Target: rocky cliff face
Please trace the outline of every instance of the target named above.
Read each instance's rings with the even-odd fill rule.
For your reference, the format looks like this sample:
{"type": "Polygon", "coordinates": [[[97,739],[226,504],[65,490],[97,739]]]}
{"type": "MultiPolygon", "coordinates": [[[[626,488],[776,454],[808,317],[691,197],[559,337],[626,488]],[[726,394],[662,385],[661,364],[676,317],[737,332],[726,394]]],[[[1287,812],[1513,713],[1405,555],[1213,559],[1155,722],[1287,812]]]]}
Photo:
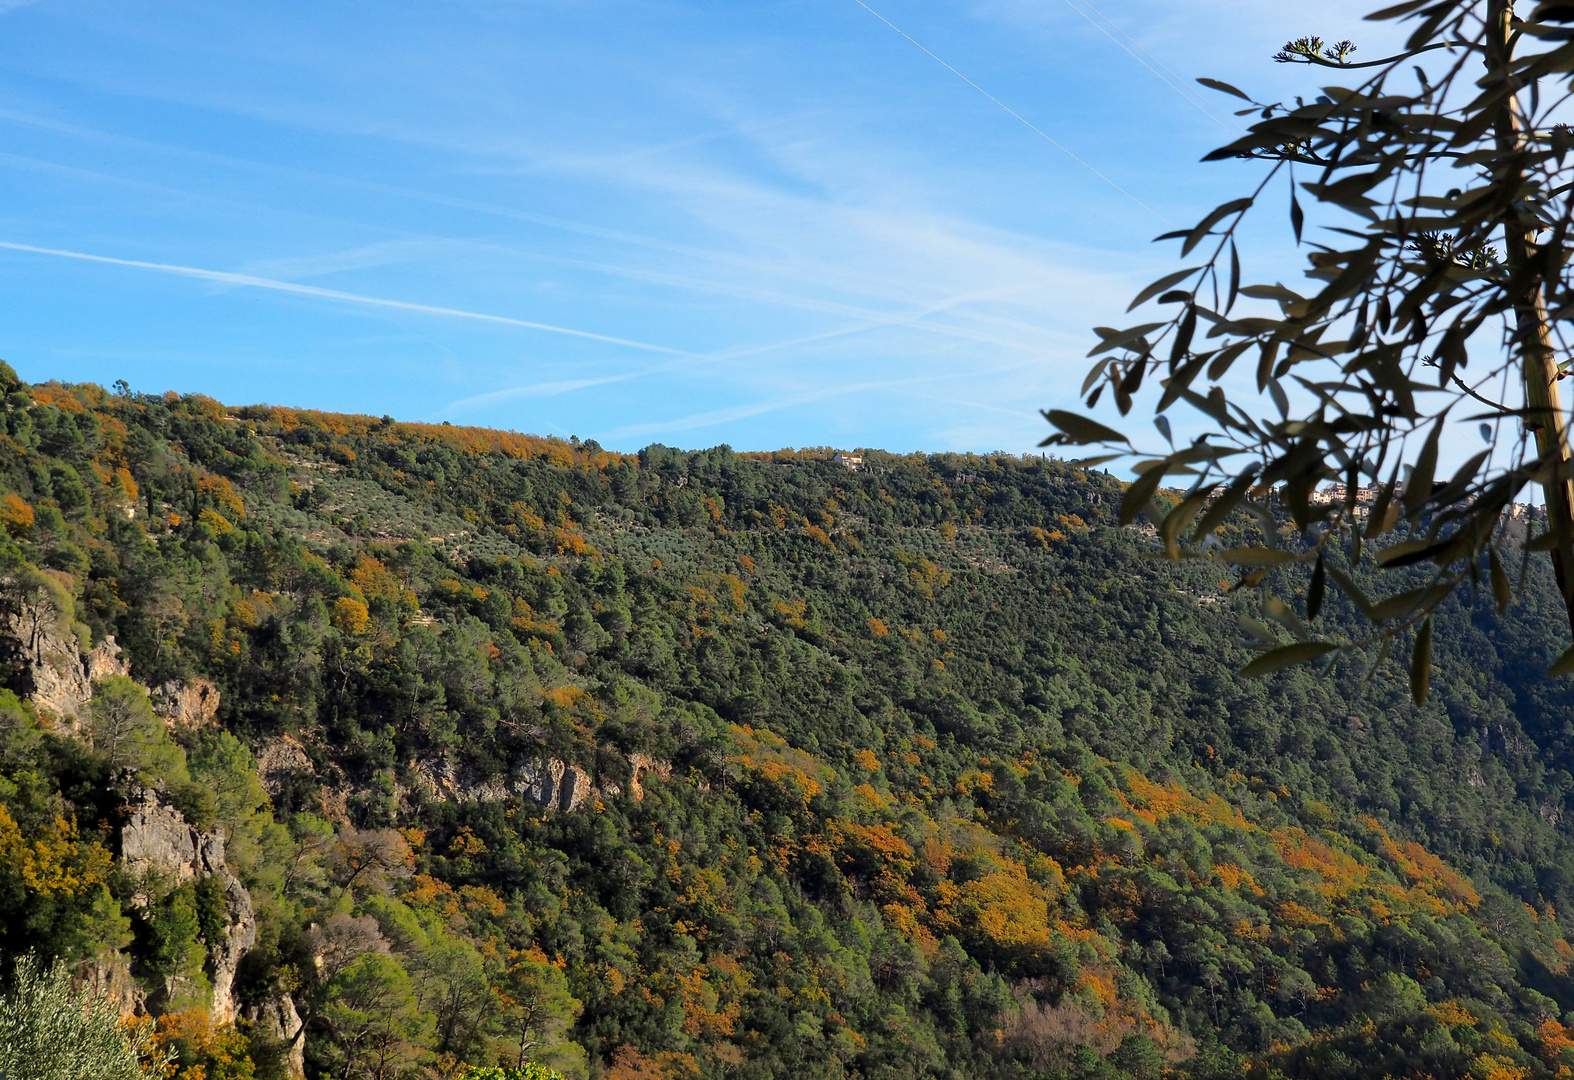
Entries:
{"type": "Polygon", "coordinates": [[[32,700],[42,713],[47,713],[70,730],[74,730],[83,717],[93,694],[93,682],[111,675],[125,675],[129,671],[112,636],[107,636],[84,656],[74,636],[62,639],[51,636],[42,636],[36,653],[29,657],[33,687],[32,700]]]}
{"type": "Polygon", "coordinates": [[[271,1041],[278,1048],[284,1063],[286,1074],[293,1080],[304,1078],[304,1054],[305,1048],[304,1025],[290,994],[282,994],[280,998],[248,1009],[247,1018],[252,1024],[253,1038],[260,1036],[271,1041]]]}
{"type": "Polygon", "coordinates": [[[172,680],[151,691],[150,698],[155,711],[170,728],[197,728],[206,726],[214,722],[220,702],[220,695],[216,686],[208,679],[196,678],[188,682],[172,680]]]}
{"type": "Polygon", "coordinates": [[[419,761],[413,766],[424,787],[439,800],[460,802],[481,801],[500,801],[516,795],[525,797],[546,809],[568,812],[578,808],[590,795],[592,786],[589,774],[579,766],[549,758],[526,763],[509,776],[480,780],[466,775],[449,761],[419,761]]]}
{"type": "Polygon", "coordinates": [[[668,762],[652,758],[640,751],[629,755],[629,763],[631,768],[630,791],[636,801],[642,800],[645,795],[641,780],[647,773],[663,780],[670,779],[672,766],[668,762]]]}
{"type": "Polygon", "coordinates": [[[261,782],[271,797],[278,795],[284,783],[295,773],[311,774],[313,770],[312,760],[300,742],[288,735],[282,735],[263,744],[257,751],[255,757],[256,765],[261,782]]]}
{"type": "MultiPolygon", "coordinates": [[[[220,940],[209,942],[208,972],[212,986],[211,1014],[217,1023],[228,1023],[236,1017],[233,982],[242,955],[256,942],[256,923],[250,894],[224,861],[224,833],[199,831],[152,789],[137,788],[128,809],[130,814],[121,834],[121,855],[126,869],[134,880],[143,881],[151,875],[173,885],[215,876],[223,887],[228,917],[220,940]]],[[[133,903],[144,906],[151,901],[145,892],[133,895],[133,903]]]]}
{"type": "MultiPolygon", "coordinates": [[[[53,582],[42,576],[30,582],[1,580],[0,635],[15,679],[39,711],[64,732],[76,732],[86,714],[97,680],[128,675],[130,671],[112,635],[85,651],[66,598],[62,599],[53,582]]],[[[212,987],[211,1014],[223,1024],[235,1019],[234,978],[242,955],[256,942],[256,924],[250,894],[225,861],[225,835],[196,829],[155,790],[133,788],[120,838],[122,864],[134,880],[156,879],[171,886],[211,876],[221,882],[228,916],[220,940],[209,942],[208,972],[212,987]]],[[[220,700],[215,686],[203,679],[190,684],[168,683],[153,694],[153,703],[168,724],[195,726],[212,722],[220,700]]],[[[146,1003],[123,960],[93,960],[78,971],[85,984],[108,997],[126,1015],[141,1010],[146,1003]]],[[[293,1005],[280,1012],[280,1023],[289,1028],[285,1014],[294,1015],[293,1005]]],[[[143,907],[151,901],[145,893],[132,898],[143,907]]]]}
{"type": "Polygon", "coordinates": [[[7,579],[0,582],[0,588],[9,593],[0,607],[0,638],[4,638],[19,682],[34,705],[66,730],[74,730],[93,694],[93,681],[112,675],[125,675],[128,669],[112,636],[108,636],[85,653],[70,611],[64,610],[49,583],[23,583],[7,579]]]}
{"type": "Polygon", "coordinates": [[[566,812],[574,811],[589,798],[592,788],[590,777],[580,766],[566,764],[555,758],[528,763],[515,773],[511,786],[515,792],[546,808],[566,812]]]}
{"type": "MultiPolygon", "coordinates": [[[[595,796],[611,797],[621,793],[622,786],[606,778],[596,780],[582,767],[552,757],[523,762],[508,776],[482,780],[467,777],[448,760],[414,762],[414,771],[430,793],[442,801],[500,801],[513,796],[521,796],[545,809],[558,812],[573,812],[595,796]]],[[[631,775],[628,791],[637,801],[645,797],[641,778],[648,775],[669,778],[671,770],[670,764],[637,752],[629,756],[631,775]]]]}
{"type": "Polygon", "coordinates": [[[101,996],[117,1011],[124,1020],[144,1010],[146,995],[131,976],[129,960],[122,954],[111,954],[100,956],[77,965],[76,977],[90,996],[101,996]]]}

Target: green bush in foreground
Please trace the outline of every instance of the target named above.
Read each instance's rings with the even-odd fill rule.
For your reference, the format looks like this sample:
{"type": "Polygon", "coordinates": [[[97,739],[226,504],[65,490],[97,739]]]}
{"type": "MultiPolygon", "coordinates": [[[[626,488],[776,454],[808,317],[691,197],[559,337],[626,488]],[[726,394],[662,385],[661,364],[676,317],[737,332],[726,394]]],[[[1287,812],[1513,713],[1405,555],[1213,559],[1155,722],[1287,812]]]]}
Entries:
{"type": "Polygon", "coordinates": [[[520,1067],[472,1067],[462,1075],[461,1080],[564,1080],[562,1074],[551,1068],[533,1063],[527,1063],[520,1067]]]}
{"type": "Polygon", "coordinates": [[[141,1080],[145,1076],[163,1076],[164,1060],[150,1052],[151,1029],[146,1026],[122,1028],[116,1011],[105,999],[74,991],[66,965],[58,962],[46,970],[35,953],[19,959],[12,988],[0,1000],[0,1075],[9,1080],[141,1080]]]}

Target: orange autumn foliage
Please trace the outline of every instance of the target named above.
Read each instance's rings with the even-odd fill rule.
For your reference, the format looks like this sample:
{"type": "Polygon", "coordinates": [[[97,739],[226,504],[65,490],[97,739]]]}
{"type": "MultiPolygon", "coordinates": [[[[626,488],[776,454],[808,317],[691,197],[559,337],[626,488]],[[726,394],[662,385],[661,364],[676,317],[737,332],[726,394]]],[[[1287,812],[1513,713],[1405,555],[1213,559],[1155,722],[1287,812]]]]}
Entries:
{"type": "Polygon", "coordinates": [[[1264,895],[1263,890],[1259,887],[1251,874],[1247,871],[1231,863],[1216,863],[1213,868],[1215,873],[1226,887],[1235,890],[1245,889],[1258,896],[1264,895]]]}
{"type": "Polygon", "coordinates": [[[227,516],[235,520],[245,519],[246,513],[243,499],[235,490],[231,481],[222,476],[208,474],[199,476],[197,484],[198,491],[211,497],[227,512],[227,516]]]}
{"type": "Polygon", "coordinates": [[[207,1009],[194,1008],[159,1016],[152,1044],[175,1055],[170,1076],[173,1080],[215,1080],[219,1077],[234,1078],[253,1076],[253,1064],[248,1055],[249,1041],[233,1024],[215,1024],[207,1009]]]}
{"type": "Polygon", "coordinates": [[[691,1054],[668,1051],[657,1053],[654,1058],[645,1056],[635,1047],[626,1044],[618,1047],[612,1054],[612,1068],[603,1075],[605,1080],[687,1080],[700,1075],[699,1065],[691,1054]]]}
{"type": "Polygon", "coordinates": [[[24,888],[39,896],[62,894],[71,896],[84,894],[107,881],[111,865],[110,854],[97,843],[79,841],[76,819],[59,816],[33,836],[27,838],[4,804],[0,804],[0,868],[16,877],[24,888]]]}
{"type": "Polygon", "coordinates": [[[810,800],[826,789],[837,775],[833,769],[812,755],[790,746],[784,739],[767,729],[733,725],[731,730],[739,750],[731,759],[745,771],[792,793],[806,808],[810,800]]]}
{"type": "Polygon", "coordinates": [[[28,391],[34,402],[40,406],[54,406],[62,411],[75,414],[84,412],[87,408],[96,403],[90,393],[86,395],[88,399],[85,403],[83,391],[100,390],[96,385],[80,388],[53,381],[31,385],[28,391]]]}
{"type": "Polygon", "coordinates": [[[1540,1043],[1543,1056],[1550,1059],[1557,1059],[1570,1052],[1574,1052],[1574,1033],[1557,1020],[1546,1018],[1536,1027],[1536,1035],[1540,1043]]]}
{"type": "Polygon", "coordinates": [[[1123,770],[1124,791],[1117,791],[1116,795],[1135,815],[1151,824],[1155,824],[1172,815],[1178,815],[1200,826],[1225,824],[1244,829],[1256,828],[1246,821],[1238,810],[1217,794],[1211,794],[1205,799],[1200,799],[1175,782],[1162,785],[1154,783],[1135,769],[1128,767],[1123,770]]]}
{"type": "Polygon", "coordinates": [[[332,622],[337,628],[353,635],[361,635],[367,632],[371,624],[369,612],[365,603],[352,597],[341,597],[335,603],[331,613],[332,622]]]}
{"type": "Polygon", "coordinates": [[[362,553],[358,558],[355,567],[350,571],[349,578],[360,591],[365,599],[381,598],[402,604],[412,609],[416,608],[416,597],[413,591],[406,589],[398,576],[389,571],[381,560],[371,555],[362,553]]]}
{"type": "Polygon", "coordinates": [[[1378,834],[1382,851],[1419,887],[1449,901],[1460,911],[1477,906],[1480,901],[1479,895],[1469,880],[1449,867],[1438,857],[1428,852],[1413,840],[1397,845],[1375,819],[1365,818],[1365,823],[1369,829],[1378,834]]]}
{"type": "Polygon", "coordinates": [[[35,520],[35,513],[32,507],[14,493],[8,493],[0,498],[0,526],[13,537],[20,538],[24,537],[30,532],[35,520]]]}
{"type": "Polygon", "coordinates": [[[1288,866],[1308,871],[1317,878],[1316,889],[1330,899],[1344,896],[1366,882],[1371,874],[1371,868],[1358,861],[1347,852],[1335,850],[1322,841],[1312,838],[1302,829],[1293,827],[1274,831],[1270,834],[1278,853],[1288,866]]]}

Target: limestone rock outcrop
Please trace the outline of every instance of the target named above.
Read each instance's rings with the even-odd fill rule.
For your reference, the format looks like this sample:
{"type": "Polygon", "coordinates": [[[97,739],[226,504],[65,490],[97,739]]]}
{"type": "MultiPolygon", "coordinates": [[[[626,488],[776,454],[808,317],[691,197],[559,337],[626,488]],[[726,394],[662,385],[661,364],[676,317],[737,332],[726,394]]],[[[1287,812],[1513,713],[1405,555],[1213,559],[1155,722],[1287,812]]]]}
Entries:
{"type": "Polygon", "coordinates": [[[668,762],[652,758],[641,752],[633,752],[628,758],[631,769],[630,792],[636,801],[642,800],[645,793],[640,779],[648,772],[663,780],[670,779],[672,766],[668,762]]]}
{"type": "Polygon", "coordinates": [[[81,987],[92,997],[102,997],[124,1018],[131,1017],[143,1010],[147,994],[137,985],[131,974],[129,961],[124,954],[109,953],[78,964],[75,973],[81,987]]]}
{"type": "Polygon", "coordinates": [[[417,760],[413,767],[419,782],[432,795],[443,802],[477,802],[500,801],[514,793],[506,778],[482,780],[466,775],[447,759],[417,760]]]}
{"type": "Polygon", "coordinates": [[[199,677],[187,682],[172,680],[153,690],[150,696],[154,710],[168,727],[192,729],[203,727],[214,722],[220,702],[219,690],[211,681],[199,677]]]}
{"type": "Polygon", "coordinates": [[[278,1047],[285,1066],[286,1075],[292,1080],[301,1080],[304,1076],[304,1024],[290,995],[286,993],[277,999],[248,1009],[247,1018],[251,1023],[255,1038],[259,1035],[278,1047]]]}
{"type": "Polygon", "coordinates": [[[260,780],[270,796],[277,796],[289,775],[298,772],[311,773],[313,769],[311,758],[299,741],[287,734],[267,741],[257,752],[255,759],[260,780]]]}
{"type": "Polygon", "coordinates": [[[578,765],[570,765],[551,758],[527,764],[516,773],[514,787],[516,791],[544,808],[570,813],[584,803],[591,794],[591,780],[587,772],[578,765]]]}
{"type": "Polygon", "coordinates": [[[430,793],[442,801],[471,802],[501,801],[512,796],[521,796],[547,809],[565,812],[574,810],[585,803],[592,790],[591,777],[582,767],[551,758],[525,762],[508,776],[482,780],[466,776],[448,760],[414,762],[417,777],[430,793]]]}
{"type": "Polygon", "coordinates": [[[125,675],[128,669],[112,636],[107,636],[85,653],[78,633],[86,633],[85,628],[74,626],[68,594],[62,596],[56,583],[43,578],[27,584],[6,578],[0,586],[7,593],[0,607],[0,637],[33,705],[68,730],[74,730],[93,694],[93,682],[110,675],[125,675]]]}
{"type": "MultiPolygon", "coordinates": [[[[151,878],[172,886],[203,878],[215,877],[223,887],[228,915],[220,940],[209,942],[208,969],[212,987],[211,1014],[217,1023],[228,1023],[236,1017],[236,1005],[232,988],[241,956],[256,943],[256,922],[250,894],[225,862],[225,838],[222,831],[206,832],[195,828],[154,790],[137,787],[127,808],[129,817],[121,832],[121,855],[125,868],[134,881],[145,883],[151,878]]],[[[151,902],[142,884],[132,900],[141,907],[151,902]]]]}
{"type": "Polygon", "coordinates": [[[106,635],[83,659],[89,683],[93,683],[110,676],[130,676],[129,665],[122,655],[113,635],[106,635]]]}
{"type": "MultiPolygon", "coordinates": [[[[508,775],[485,780],[469,777],[447,760],[418,760],[411,765],[422,787],[441,801],[466,802],[500,801],[515,796],[522,797],[545,809],[558,812],[573,812],[597,795],[610,797],[621,793],[622,786],[605,778],[597,781],[581,766],[550,757],[522,762],[508,775]]],[[[636,752],[628,757],[631,769],[630,792],[636,800],[644,798],[641,777],[648,775],[670,778],[671,765],[636,752]]]]}

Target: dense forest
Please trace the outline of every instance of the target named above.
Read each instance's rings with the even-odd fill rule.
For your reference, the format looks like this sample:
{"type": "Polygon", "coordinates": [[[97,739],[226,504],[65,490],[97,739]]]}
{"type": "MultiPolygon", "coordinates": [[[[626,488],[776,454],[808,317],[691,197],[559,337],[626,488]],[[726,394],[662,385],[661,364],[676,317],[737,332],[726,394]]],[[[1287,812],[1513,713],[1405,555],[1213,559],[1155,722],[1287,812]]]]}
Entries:
{"type": "MultiPolygon", "coordinates": [[[[84,992],[104,996],[181,1080],[438,1077],[530,1061],[575,1079],[762,1078],[1555,1077],[1574,1069],[1574,953],[1559,920],[1574,902],[1574,706],[1566,683],[1542,676],[1569,631],[1542,555],[1526,561],[1515,606],[1499,618],[1489,595],[1462,597],[1437,618],[1430,700],[1412,705],[1404,665],[1347,659],[1246,681],[1235,675],[1264,640],[1290,639],[1305,608],[1294,568],[1243,583],[1220,562],[1164,560],[1151,527],[1115,528],[1118,480],[1043,457],[863,453],[857,470],[822,450],[611,453],[590,442],[54,383],[29,385],[0,365],[0,962],[5,972],[62,960],[84,992]]],[[[1245,519],[1227,526],[1242,544],[1262,539],[1245,519]]],[[[1355,620],[1331,599],[1321,621],[1355,620]]]]}

